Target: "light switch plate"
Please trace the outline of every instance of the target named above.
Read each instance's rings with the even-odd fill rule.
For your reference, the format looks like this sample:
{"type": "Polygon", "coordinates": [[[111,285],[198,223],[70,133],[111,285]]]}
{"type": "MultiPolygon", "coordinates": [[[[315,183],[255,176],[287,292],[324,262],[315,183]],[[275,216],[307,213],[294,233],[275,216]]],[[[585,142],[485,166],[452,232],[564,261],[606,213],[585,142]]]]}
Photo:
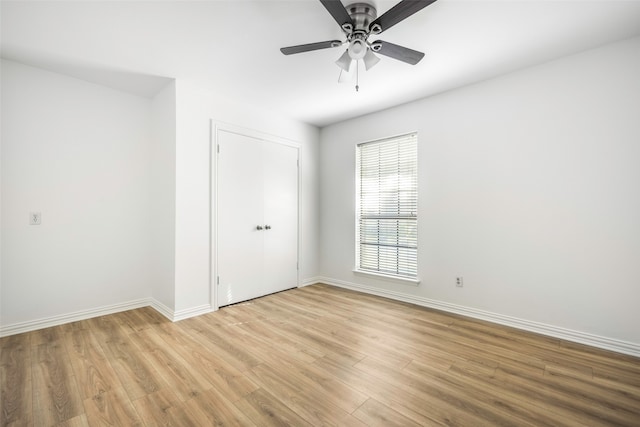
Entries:
{"type": "Polygon", "coordinates": [[[30,212],[29,215],[29,224],[32,225],[41,225],[42,220],[41,213],[39,212],[30,212]]]}

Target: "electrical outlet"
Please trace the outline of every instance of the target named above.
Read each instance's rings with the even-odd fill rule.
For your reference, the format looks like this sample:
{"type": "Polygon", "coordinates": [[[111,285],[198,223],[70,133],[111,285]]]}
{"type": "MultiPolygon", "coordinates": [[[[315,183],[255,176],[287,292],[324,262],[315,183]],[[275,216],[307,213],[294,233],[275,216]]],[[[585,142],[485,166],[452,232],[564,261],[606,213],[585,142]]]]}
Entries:
{"type": "Polygon", "coordinates": [[[30,212],[29,215],[29,224],[32,225],[41,225],[42,220],[40,212],[30,212]]]}
{"type": "Polygon", "coordinates": [[[456,277],[456,286],[459,287],[463,287],[463,277],[459,276],[461,277],[456,277]]]}

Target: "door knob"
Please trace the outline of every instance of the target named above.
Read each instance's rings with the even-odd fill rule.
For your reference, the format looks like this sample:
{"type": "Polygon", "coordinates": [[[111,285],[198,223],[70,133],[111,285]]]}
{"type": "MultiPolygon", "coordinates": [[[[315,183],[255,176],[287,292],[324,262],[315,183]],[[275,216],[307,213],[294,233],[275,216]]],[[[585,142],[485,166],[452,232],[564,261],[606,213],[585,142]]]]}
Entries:
{"type": "Polygon", "coordinates": [[[255,228],[258,230],[263,230],[263,227],[260,225],[259,225],[255,228]]]}
{"type": "Polygon", "coordinates": [[[269,225],[265,225],[265,229],[268,230],[272,229],[271,228],[271,226],[269,225]]]}

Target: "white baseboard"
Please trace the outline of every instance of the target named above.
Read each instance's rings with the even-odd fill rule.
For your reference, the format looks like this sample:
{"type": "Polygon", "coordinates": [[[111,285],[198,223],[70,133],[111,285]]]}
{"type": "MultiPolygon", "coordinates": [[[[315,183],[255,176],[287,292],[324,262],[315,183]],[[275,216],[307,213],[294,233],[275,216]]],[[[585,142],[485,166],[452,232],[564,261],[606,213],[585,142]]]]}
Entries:
{"type": "Polygon", "coordinates": [[[302,280],[298,287],[299,288],[303,287],[322,282],[323,277],[319,276],[314,276],[316,277],[313,277],[305,279],[302,280]]]}
{"type": "Polygon", "coordinates": [[[150,306],[155,310],[171,321],[173,322],[174,320],[174,310],[168,307],[162,303],[152,298],[151,301],[150,306]]]}
{"type": "Polygon", "coordinates": [[[213,311],[211,304],[205,304],[200,306],[181,310],[174,312],[173,317],[171,320],[175,322],[178,321],[197,316],[209,313],[213,311]]]}
{"type": "Polygon", "coordinates": [[[544,335],[591,346],[633,356],[640,357],[640,344],[609,338],[555,326],[481,310],[473,308],[406,294],[368,286],[325,277],[315,277],[316,283],[321,283],[410,303],[443,311],[462,315],[544,335]]]}
{"type": "Polygon", "coordinates": [[[101,316],[149,306],[151,307],[168,319],[173,322],[208,313],[212,311],[210,304],[183,310],[175,311],[158,301],[152,298],[145,298],[137,300],[116,304],[60,315],[7,325],[0,325],[0,337],[8,336],[37,330],[101,316]]]}
{"type": "Polygon", "coordinates": [[[141,299],[85,310],[28,321],[5,325],[0,325],[0,337],[8,336],[55,326],[96,317],[120,312],[152,305],[152,300],[148,298],[141,299]]]}

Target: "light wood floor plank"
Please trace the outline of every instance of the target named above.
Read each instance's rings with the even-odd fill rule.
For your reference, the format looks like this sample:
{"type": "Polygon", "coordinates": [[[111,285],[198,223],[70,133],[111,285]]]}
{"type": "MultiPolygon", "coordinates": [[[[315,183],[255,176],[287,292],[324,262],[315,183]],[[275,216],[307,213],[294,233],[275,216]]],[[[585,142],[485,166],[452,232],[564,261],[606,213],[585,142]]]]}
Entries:
{"type": "Polygon", "coordinates": [[[164,384],[161,377],[143,356],[142,352],[122,327],[115,316],[104,316],[96,319],[91,319],[94,326],[92,330],[96,335],[100,343],[123,387],[132,400],[159,390],[164,384]]]}
{"type": "Polygon", "coordinates": [[[414,426],[419,427],[420,425],[407,418],[390,408],[373,399],[368,399],[353,415],[369,426],[390,427],[394,426],[401,427],[409,427],[414,426]]]}
{"type": "Polygon", "coordinates": [[[242,347],[235,342],[235,338],[226,331],[226,326],[215,328],[209,328],[207,322],[207,317],[203,317],[195,320],[200,323],[201,328],[198,334],[192,335],[201,343],[209,347],[210,349],[227,363],[242,373],[263,362],[253,353],[252,349],[242,347]]]}
{"type": "Polygon", "coordinates": [[[242,373],[217,355],[216,350],[202,344],[191,336],[188,330],[173,324],[160,326],[156,329],[166,345],[172,348],[215,389],[224,390],[226,398],[234,402],[259,388],[242,373]]]}
{"type": "Polygon", "coordinates": [[[90,425],[87,418],[85,414],[84,414],[77,416],[65,421],[55,425],[55,427],[90,427],[90,425]]]}
{"type": "Polygon", "coordinates": [[[109,391],[97,395],[84,401],[84,406],[90,426],[142,426],[144,425],[127,394],[122,388],[114,388],[109,391]]]}
{"type": "Polygon", "coordinates": [[[516,423],[523,425],[555,425],[548,424],[530,422],[527,417],[529,408],[522,401],[520,405],[513,403],[506,395],[494,396],[486,389],[479,389],[472,384],[461,385],[447,373],[437,369],[430,372],[428,379],[421,375],[412,375],[413,371],[406,369],[401,373],[390,370],[373,359],[367,358],[354,367],[358,369],[371,374],[391,384],[399,387],[404,386],[410,394],[422,397],[428,396],[448,402],[460,412],[467,412],[471,415],[490,421],[494,425],[509,425],[516,423]]]}
{"type": "Polygon", "coordinates": [[[102,348],[90,331],[85,329],[77,329],[64,334],[64,343],[69,354],[72,367],[80,389],[82,399],[91,398],[102,393],[121,386],[120,382],[118,378],[102,348]]]}
{"type": "Polygon", "coordinates": [[[224,395],[215,388],[205,391],[200,395],[191,399],[185,403],[185,412],[195,421],[197,426],[235,426],[240,427],[258,425],[253,422],[224,395]]]}
{"type": "Polygon", "coordinates": [[[162,339],[152,330],[145,330],[145,331],[134,334],[134,338],[141,340],[144,335],[155,347],[141,353],[147,359],[156,372],[158,372],[170,389],[177,395],[180,400],[185,401],[198,395],[205,390],[209,389],[213,386],[193,367],[188,363],[170,346],[166,345],[162,339]]]}
{"type": "Polygon", "coordinates": [[[358,419],[352,415],[348,416],[342,420],[340,422],[337,426],[340,427],[367,427],[367,424],[366,424],[358,419]]]}
{"type": "Polygon", "coordinates": [[[244,334],[258,340],[263,344],[268,346],[272,349],[276,349],[280,352],[304,362],[310,363],[325,354],[313,351],[308,347],[298,342],[276,332],[277,325],[273,325],[267,320],[260,322],[248,322],[238,325],[238,330],[244,334]]]}
{"type": "MultiPolygon", "coordinates": [[[[329,403],[351,413],[368,399],[367,395],[356,390],[318,369],[311,363],[317,359],[307,361],[303,358],[298,357],[299,352],[287,352],[266,340],[261,340],[261,334],[250,334],[250,345],[260,350],[265,363],[253,369],[254,375],[257,369],[265,366],[275,372],[284,371],[288,372],[290,376],[296,378],[296,385],[318,396],[329,403]]],[[[242,325],[238,328],[246,327],[242,325]]]]}
{"type": "Polygon", "coordinates": [[[4,426],[15,425],[33,425],[32,414],[33,403],[31,371],[31,334],[21,334],[0,339],[0,411],[0,425],[4,426]]]}
{"type": "Polygon", "coordinates": [[[187,427],[191,426],[196,427],[205,425],[209,425],[204,419],[198,420],[191,410],[187,410],[185,406],[170,389],[166,388],[146,395],[133,401],[133,404],[138,414],[146,426],[151,427],[167,427],[165,426],[187,427]]]}
{"type": "Polygon", "coordinates": [[[251,374],[251,379],[272,395],[277,396],[280,401],[312,425],[335,425],[343,419],[347,417],[349,413],[337,406],[332,401],[322,394],[313,389],[306,388],[303,381],[301,381],[301,376],[289,371],[289,375],[285,376],[265,365],[261,365],[252,369],[251,374]]]}
{"type": "Polygon", "coordinates": [[[32,363],[33,411],[34,425],[54,425],[70,419],[82,414],[84,410],[82,404],[82,400],[63,341],[57,338],[49,340],[52,336],[61,337],[57,334],[51,334],[44,342],[32,347],[32,363]]]}
{"type": "Polygon", "coordinates": [[[329,358],[323,358],[313,363],[320,369],[334,376],[359,391],[392,408],[403,415],[423,425],[443,424],[448,425],[459,425],[488,426],[492,424],[475,415],[473,411],[461,411],[445,399],[440,397],[417,392],[410,393],[405,387],[386,383],[385,381],[377,378],[370,373],[366,375],[361,371],[351,366],[345,366],[329,358]]]}
{"type": "Polygon", "coordinates": [[[284,404],[281,400],[262,389],[258,389],[235,403],[235,406],[252,421],[256,426],[311,426],[314,425],[306,421],[284,404]]]}

